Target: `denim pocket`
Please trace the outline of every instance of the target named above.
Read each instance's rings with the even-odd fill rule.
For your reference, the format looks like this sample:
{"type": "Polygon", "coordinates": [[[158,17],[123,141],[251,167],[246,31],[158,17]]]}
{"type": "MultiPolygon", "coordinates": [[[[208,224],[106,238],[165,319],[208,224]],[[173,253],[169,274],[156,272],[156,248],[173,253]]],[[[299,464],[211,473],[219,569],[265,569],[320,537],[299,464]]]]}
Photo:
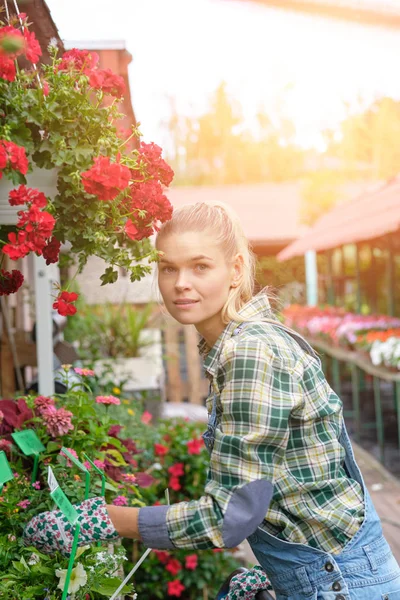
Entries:
{"type": "Polygon", "coordinates": [[[400,600],[400,587],[399,589],[382,594],[381,598],[383,599],[381,600],[400,600]]]}

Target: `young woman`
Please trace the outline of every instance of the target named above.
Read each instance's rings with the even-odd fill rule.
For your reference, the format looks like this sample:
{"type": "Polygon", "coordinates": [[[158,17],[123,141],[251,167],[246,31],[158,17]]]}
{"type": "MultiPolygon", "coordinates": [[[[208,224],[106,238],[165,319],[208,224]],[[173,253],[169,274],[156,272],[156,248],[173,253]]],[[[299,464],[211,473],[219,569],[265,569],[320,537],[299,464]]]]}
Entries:
{"type": "MultiPolygon", "coordinates": [[[[112,539],[119,536],[141,539],[148,547],[160,549],[234,547],[247,537],[258,560],[270,579],[278,600],[400,600],[400,570],[382,533],[381,525],[356,463],[343,421],[341,401],[326,382],[318,356],[304,339],[273,319],[267,295],[262,292],[253,298],[254,260],[238,219],[226,206],[199,203],[176,210],[171,220],[163,225],[157,237],[157,248],[162,253],[158,267],[158,283],[167,311],[180,323],[194,325],[202,337],[199,348],[210,385],[208,401],[209,423],[204,440],[210,455],[210,465],[204,495],[198,500],[167,506],[136,508],[107,506],[97,497],[78,506],[81,521],[86,521],[81,543],[97,539],[112,539]],[[100,515],[103,521],[104,533],[92,527],[100,515]]],[[[71,541],[70,528],[58,511],[37,516],[25,529],[26,543],[35,543],[47,552],[57,548],[69,552],[71,541]],[[64,531],[54,539],[54,522],[64,531]]]]}

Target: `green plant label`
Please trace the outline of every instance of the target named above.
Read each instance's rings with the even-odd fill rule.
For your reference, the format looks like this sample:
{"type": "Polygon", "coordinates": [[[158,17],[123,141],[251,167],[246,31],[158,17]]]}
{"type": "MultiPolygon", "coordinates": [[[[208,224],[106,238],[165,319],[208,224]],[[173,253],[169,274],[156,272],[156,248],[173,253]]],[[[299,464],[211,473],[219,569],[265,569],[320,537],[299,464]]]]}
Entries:
{"type": "Polygon", "coordinates": [[[84,464],[80,461],[73,455],[64,447],[62,447],[61,451],[64,455],[68,457],[68,459],[72,462],[81,470],[86,473],[88,471],[84,464]]]}
{"type": "Polygon", "coordinates": [[[20,432],[16,432],[11,434],[15,442],[26,456],[36,455],[45,450],[44,446],[33,430],[28,429],[20,432]]]}
{"type": "Polygon", "coordinates": [[[45,448],[34,431],[31,429],[25,429],[25,431],[19,431],[11,434],[15,442],[26,456],[32,456],[32,454],[39,454],[39,452],[43,452],[45,448]]]}
{"type": "Polygon", "coordinates": [[[63,513],[70,523],[73,525],[77,522],[78,518],[78,514],[77,512],[65,494],[59,486],[58,486],[50,495],[58,507],[63,513]]]}
{"type": "Polygon", "coordinates": [[[13,474],[7,459],[5,452],[1,451],[0,454],[0,486],[13,479],[13,474]]]}

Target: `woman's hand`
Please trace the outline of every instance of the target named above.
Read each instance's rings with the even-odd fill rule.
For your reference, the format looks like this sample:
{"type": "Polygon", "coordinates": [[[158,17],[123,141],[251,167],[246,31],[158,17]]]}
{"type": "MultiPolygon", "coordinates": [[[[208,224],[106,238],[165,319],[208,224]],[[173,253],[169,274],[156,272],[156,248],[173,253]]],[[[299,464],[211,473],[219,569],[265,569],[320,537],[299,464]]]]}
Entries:
{"type": "MultiPolygon", "coordinates": [[[[74,532],[74,528],[61,511],[55,510],[42,513],[33,518],[24,529],[23,537],[25,545],[33,545],[46,554],[51,554],[58,551],[67,556],[71,554],[74,532]]],[[[94,497],[74,506],[79,515],[80,532],[78,540],[79,546],[93,543],[97,541],[111,541],[120,537],[110,518],[106,505],[102,497],[94,497]]],[[[127,509],[135,512],[139,509],[127,509]]],[[[114,509],[120,507],[109,507],[114,509]]]]}

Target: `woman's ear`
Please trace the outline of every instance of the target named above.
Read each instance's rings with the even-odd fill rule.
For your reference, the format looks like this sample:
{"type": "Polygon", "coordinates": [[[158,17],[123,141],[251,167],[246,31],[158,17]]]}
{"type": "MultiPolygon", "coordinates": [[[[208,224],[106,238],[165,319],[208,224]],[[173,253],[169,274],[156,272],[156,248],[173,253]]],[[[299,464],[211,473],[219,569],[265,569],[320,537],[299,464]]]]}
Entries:
{"type": "Polygon", "coordinates": [[[244,262],[243,255],[239,253],[234,257],[232,271],[232,281],[231,283],[232,287],[237,287],[241,281],[241,280],[243,276],[244,266],[244,262]]]}

